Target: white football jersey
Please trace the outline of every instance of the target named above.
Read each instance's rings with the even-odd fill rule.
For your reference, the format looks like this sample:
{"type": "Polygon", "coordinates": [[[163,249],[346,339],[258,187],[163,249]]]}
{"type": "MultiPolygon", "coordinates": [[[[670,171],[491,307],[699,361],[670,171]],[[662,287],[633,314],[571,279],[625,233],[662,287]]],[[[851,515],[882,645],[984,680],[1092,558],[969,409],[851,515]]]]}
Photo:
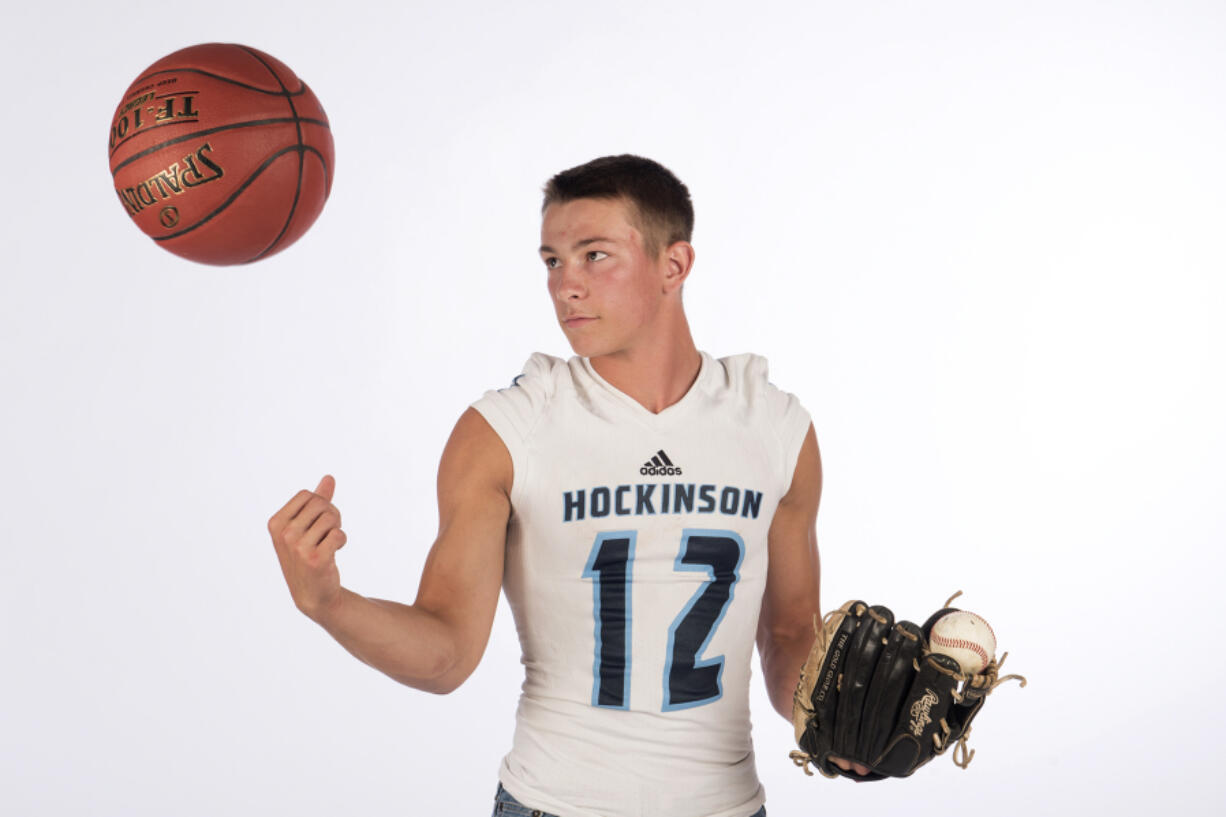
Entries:
{"type": "Polygon", "coordinates": [[[680,401],[655,415],[601,378],[586,358],[559,359],[535,353],[511,387],[489,392],[474,405],[505,443],[512,457],[514,472],[503,587],[517,626],[526,671],[512,749],[502,763],[499,780],[517,800],[564,817],[749,817],[765,803],[751,745],[749,703],[750,666],[767,570],[767,533],[778,503],[789,487],[810,418],[796,398],[768,383],[766,359],[752,354],[716,359],[703,352],[699,377],[680,401]]]}

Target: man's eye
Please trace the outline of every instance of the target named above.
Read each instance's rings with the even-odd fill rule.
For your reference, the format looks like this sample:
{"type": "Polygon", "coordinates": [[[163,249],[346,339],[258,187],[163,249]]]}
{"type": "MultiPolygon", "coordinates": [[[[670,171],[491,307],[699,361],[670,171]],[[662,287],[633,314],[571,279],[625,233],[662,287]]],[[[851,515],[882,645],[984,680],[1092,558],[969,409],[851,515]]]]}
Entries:
{"type": "Polygon", "coordinates": [[[557,269],[560,265],[560,260],[555,257],[550,257],[545,259],[545,264],[548,269],[557,269]]]}
{"type": "Polygon", "coordinates": [[[605,252],[599,251],[589,251],[587,254],[587,260],[592,262],[600,260],[608,256],[605,252]]]}

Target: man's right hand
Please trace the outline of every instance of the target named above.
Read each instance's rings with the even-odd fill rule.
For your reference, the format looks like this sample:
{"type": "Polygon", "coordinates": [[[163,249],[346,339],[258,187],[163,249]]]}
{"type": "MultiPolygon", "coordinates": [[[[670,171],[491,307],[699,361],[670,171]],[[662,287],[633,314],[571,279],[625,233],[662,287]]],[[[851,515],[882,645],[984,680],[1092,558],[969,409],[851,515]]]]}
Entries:
{"type": "Polygon", "coordinates": [[[295,604],[355,657],[401,683],[441,695],[456,689],[474,671],[488,642],[501,588],[514,471],[510,452],[482,415],[470,406],[461,417],[444,448],[438,471],[439,534],[428,555],[414,604],[364,597],[341,586],[334,553],[346,543],[339,510],[331,503],[336,481],[326,475],[314,492],[302,490],[269,520],[268,528],[295,604]]]}
{"type": "Polygon", "coordinates": [[[335,478],[325,474],[315,491],[302,490],[285,504],[268,522],[268,529],[294,603],[307,616],[318,622],[341,598],[341,586],[334,553],[345,545],[347,538],[341,527],[341,513],[331,502],[335,488],[335,478]]]}
{"type": "MultiPolygon", "coordinates": [[[[854,771],[856,774],[864,776],[870,774],[870,769],[862,764],[837,757],[832,757],[830,761],[840,768],[845,771],[854,771]]],[[[856,782],[865,782],[860,780],[856,780],[856,782]]]]}

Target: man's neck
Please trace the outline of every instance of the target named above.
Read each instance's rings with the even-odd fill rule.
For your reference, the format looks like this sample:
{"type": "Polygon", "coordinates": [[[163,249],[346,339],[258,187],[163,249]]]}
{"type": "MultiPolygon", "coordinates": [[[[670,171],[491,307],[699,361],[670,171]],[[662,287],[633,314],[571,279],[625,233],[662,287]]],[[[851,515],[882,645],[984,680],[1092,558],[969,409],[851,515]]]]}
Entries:
{"type": "Polygon", "coordinates": [[[616,354],[592,358],[591,363],[596,372],[610,384],[655,414],[680,401],[697,379],[701,366],[701,357],[687,329],[683,337],[670,345],[623,351],[616,354]]]}

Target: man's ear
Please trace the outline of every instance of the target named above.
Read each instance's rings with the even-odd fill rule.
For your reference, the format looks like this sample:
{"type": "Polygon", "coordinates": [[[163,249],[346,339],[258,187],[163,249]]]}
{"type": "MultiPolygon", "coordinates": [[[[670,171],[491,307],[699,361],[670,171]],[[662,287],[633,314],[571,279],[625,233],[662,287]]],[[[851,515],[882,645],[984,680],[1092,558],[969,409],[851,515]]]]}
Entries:
{"type": "Polygon", "coordinates": [[[666,292],[680,289],[691,271],[695,258],[695,250],[689,242],[683,240],[674,242],[664,250],[665,275],[664,282],[664,288],[666,292]]]}

